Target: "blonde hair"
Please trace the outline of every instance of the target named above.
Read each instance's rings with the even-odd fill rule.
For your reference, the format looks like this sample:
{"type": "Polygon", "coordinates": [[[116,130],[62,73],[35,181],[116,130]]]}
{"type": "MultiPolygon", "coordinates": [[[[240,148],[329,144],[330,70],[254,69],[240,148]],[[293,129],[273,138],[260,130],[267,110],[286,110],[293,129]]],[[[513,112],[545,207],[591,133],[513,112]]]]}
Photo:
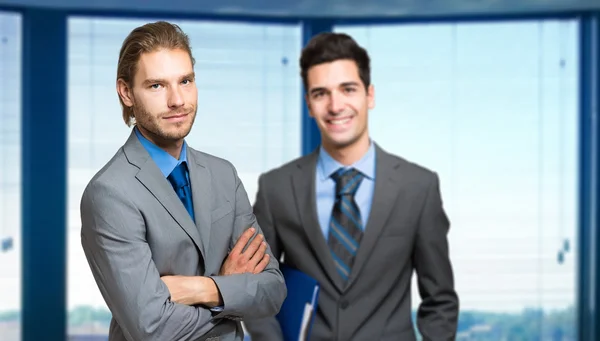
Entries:
{"type": "MultiPolygon", "coordinates": [[[[136,73],[139,60],[143,53],[148,53],[163,49],[180,49],[188,52],[193,65],[196,64],[192,54],[188,36],[184,33],[178,25],[172,24],[164,21],[152,22],[134,29],[123,42],[120,52],[117,69],[117,80],[121,79],[127,84],[130,89],[133,87],[133,81],[136,73]]],[[[126,106],[119,95],[119,98],[122,108],[123,119],[128,126],[134,125],[134,115],[133,108],[126,106]]]]}

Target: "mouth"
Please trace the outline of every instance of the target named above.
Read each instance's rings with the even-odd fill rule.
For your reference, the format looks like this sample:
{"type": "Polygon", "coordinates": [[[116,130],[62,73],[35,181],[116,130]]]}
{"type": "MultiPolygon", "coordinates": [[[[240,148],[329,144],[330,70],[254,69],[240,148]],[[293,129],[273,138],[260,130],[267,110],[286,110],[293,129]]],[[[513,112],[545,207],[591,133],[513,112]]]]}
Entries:
{"type": "Polygon", "coordinates": [[[337,117],[330,119],[328,119],[325,121],[330,129],[339,130],[346,128],[350,125],[354,118],[354,116],[347,116],[345,117],[337,117]]]}
{"type": "Polygon", "coordinates": [[[177,114],[164,117],[162,118],[170,122],[180,122],[185,120],[188,115],[187,113],[183,113],[181,114],[177,114]]]}

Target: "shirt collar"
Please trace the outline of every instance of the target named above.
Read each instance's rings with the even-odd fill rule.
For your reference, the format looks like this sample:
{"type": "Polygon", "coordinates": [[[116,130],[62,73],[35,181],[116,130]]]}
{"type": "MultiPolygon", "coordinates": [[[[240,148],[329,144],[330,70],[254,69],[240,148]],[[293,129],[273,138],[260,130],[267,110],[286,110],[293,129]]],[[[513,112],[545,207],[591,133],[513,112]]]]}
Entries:
{"type": "Polygon", "coordinates": [[[136,126],[134,130],[141,144],[145,148],[164,176],[167,177],[172,172],[175,167],[181,163],[187,162],[187,150],[186,143],[184,140],[183,144],[179,160],[178,160],[168,153],[144,137],[139,131],[136,126]]]}
{"type": "Polygon", "coordinates": [[[367,178],[374,180],[375,178],[375,148],[374,144],[371,140],[370,143],[369,148],[364,156],[353,164],[346,167],[341,164],[328,154],[322,146],[319,148],[318,170],[320,181],[324,181],[340,168],[355,168],[363,174],[367,178]]]}

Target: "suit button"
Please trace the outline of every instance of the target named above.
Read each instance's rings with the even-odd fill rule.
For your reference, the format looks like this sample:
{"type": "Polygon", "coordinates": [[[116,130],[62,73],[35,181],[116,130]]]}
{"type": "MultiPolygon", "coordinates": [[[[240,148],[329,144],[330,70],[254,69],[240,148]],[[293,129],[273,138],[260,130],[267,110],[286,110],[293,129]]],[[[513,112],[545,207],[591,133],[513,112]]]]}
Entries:
{"type": "Polygon", "coordinates": [[[342,300],[340,303],[340,307],[343,309],[345,309],[349,306],[349,302],[346,300],[342,300]]]}

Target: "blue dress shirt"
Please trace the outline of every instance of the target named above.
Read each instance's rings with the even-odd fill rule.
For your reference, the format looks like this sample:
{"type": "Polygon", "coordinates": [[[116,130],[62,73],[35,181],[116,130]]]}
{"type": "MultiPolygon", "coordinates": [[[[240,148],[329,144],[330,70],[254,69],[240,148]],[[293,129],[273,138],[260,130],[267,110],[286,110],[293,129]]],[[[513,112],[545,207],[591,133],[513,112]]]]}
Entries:
{"type": "MultiPolygon", "coordinates": [[[[144,137],[135,126],[134,130],[141,144],[145,148],[166,179],[170,174],[180,163],[187,162],[187,148],[185,140],[183,144],[179,160],[178,160],[168,153],[144,137]]],[[[210,310],[214,312],[219,312],[223,310],[223,306],[210,308],[210,310]]],[[[189,183],[189,170],[186,174],[189,183]]]]}
{"type": "Polygon", "coordinates": [[[321,145],[316,170],[316,197],[318,218],[321,228],[326,240],[328,239],[329,229],[329,224],[333,207],[335,200],[335,182],[330,176],[341,167],[348,168],[354,167],[362,173],[364,177],[355,195],[355,200],[359,208],[362,220],[363,229],[366,227],[370,213],[374,189],[375,181],[376,157],[374,144],[371,140],[370,146],[366,154],[359,160],[355,163],[347,167],[344,166],[331,157],[321,145]]]}

